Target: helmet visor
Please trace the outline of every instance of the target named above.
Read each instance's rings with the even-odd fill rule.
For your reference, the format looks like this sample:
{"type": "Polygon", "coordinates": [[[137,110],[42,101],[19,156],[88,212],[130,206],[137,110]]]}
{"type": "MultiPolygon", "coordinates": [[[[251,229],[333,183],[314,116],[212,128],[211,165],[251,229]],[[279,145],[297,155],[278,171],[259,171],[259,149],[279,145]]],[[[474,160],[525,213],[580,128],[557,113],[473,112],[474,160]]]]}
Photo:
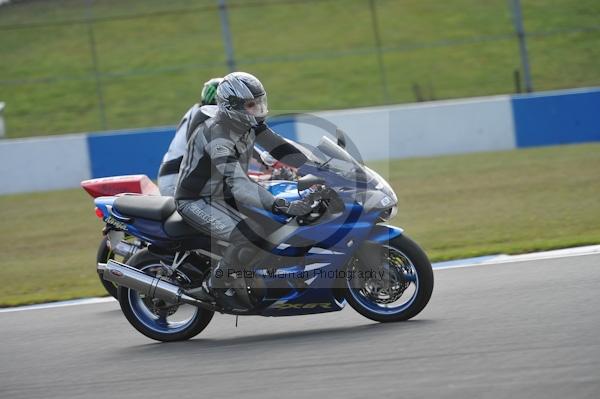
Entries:
{"type": "Polygon", "coordinates": [[[246,100],[244,104],[244,108],[247,113],[255,117],[263,118],[267,116],[268,112],[267,96],[264,94],[262,95],[250,100],[246,100]]]}

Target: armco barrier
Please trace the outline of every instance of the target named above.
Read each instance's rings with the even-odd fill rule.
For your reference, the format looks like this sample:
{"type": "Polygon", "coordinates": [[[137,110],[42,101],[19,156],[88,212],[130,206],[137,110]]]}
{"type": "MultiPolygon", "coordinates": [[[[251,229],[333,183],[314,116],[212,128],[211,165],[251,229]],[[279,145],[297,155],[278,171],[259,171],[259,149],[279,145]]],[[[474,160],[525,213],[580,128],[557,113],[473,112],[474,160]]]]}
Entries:
{"type": "MultiPolygon", "coordinates": [[[[583,89],[522,95],[489,97],[316,113],[316,117],[325,119],[337,125],[346,132],[358,149],[364,160],[426,156],[470,152],[500,150],[522,147],[600,141],[600,88],[583,89]]],[[[174,127],[148,129],[0,141],[0,194],[50,190],[77,187],[80,181],[88,178],[114,175],[143,173],[155,178],[162,157],[174,133],[174,127]]],[[[273,120],[270,126],[286,137],[313,144],[324,133],[314,125],[315,118],[310,116],[273,120]]]]}

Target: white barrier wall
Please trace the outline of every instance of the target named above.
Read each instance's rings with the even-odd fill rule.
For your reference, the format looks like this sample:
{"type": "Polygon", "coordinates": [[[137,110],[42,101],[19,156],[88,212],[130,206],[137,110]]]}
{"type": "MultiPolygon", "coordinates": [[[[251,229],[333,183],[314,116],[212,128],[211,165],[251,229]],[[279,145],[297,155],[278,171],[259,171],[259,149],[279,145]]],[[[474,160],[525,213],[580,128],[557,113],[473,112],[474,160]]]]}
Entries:
{"type": "MultiPolygon", "coordinates": [[[[395,106],[357,109],[316,113],[317,117],[325,119],[340,127],[352,140],[365,160],[412,157],[509,149],[515,148],[515,142],[511,100],[509,95],[465,100],[447,101],[395,106]]],[[[322,129],[313,125],[318,124],[312,117],[302,117],[297,119],[297,136],[300,141],[314,143],[323,133],[322,129]]]]}
{"type": "Polygon", "coordinates": [[[78,186],[81,181],[90,178],[89,160],[86,135],[71,135],[67,136],[24,139],[5,141],[0,141],[0,194],[4,194],[72,188],[78,186]]]}

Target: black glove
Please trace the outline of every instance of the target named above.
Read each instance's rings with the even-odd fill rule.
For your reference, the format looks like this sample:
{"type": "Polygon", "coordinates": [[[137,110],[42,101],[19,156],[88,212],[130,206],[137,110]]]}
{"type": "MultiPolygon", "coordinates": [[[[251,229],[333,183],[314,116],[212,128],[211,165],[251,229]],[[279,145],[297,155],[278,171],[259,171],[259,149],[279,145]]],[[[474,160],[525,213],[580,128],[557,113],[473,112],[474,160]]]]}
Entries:
{"type": "Polygon", "coordinates": [[[277,168],[273,170],[271,176],[271,180],[283,180],[292,181],[296,180],[296,175],[292,169],[287,167],[283,167],[281,168],[277,168]]]}
{"type": "Polygon", "coordinates": [[[301,216],[309,214],[312,211],[311,204],[308,199],[293,200],[295,201],[290,202],[282,198],[277,198],[273,205],[273,213],[279,214],[283,214],[291,216],[301,216]]]}
{"type": "Polygon", "coordinates": [[[268,128],[267,124],[263,121],[259,121],[257,125],[253,126],[253,128],[256,136],[257,135],[258,135],[268,128]]]}

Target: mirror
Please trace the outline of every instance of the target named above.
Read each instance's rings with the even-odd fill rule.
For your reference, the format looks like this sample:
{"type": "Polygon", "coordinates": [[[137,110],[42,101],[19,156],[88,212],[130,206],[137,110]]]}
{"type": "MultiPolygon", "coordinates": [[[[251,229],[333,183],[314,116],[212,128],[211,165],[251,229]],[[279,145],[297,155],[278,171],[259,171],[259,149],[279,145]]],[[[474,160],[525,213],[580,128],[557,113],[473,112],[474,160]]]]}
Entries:
{"type": "Polygon", "coordinates": [[[336,129],[337,143],[341,148],[345,148],[346,146],[346,138],[344,133],[341,129],[337,128],[336,129]]]}

